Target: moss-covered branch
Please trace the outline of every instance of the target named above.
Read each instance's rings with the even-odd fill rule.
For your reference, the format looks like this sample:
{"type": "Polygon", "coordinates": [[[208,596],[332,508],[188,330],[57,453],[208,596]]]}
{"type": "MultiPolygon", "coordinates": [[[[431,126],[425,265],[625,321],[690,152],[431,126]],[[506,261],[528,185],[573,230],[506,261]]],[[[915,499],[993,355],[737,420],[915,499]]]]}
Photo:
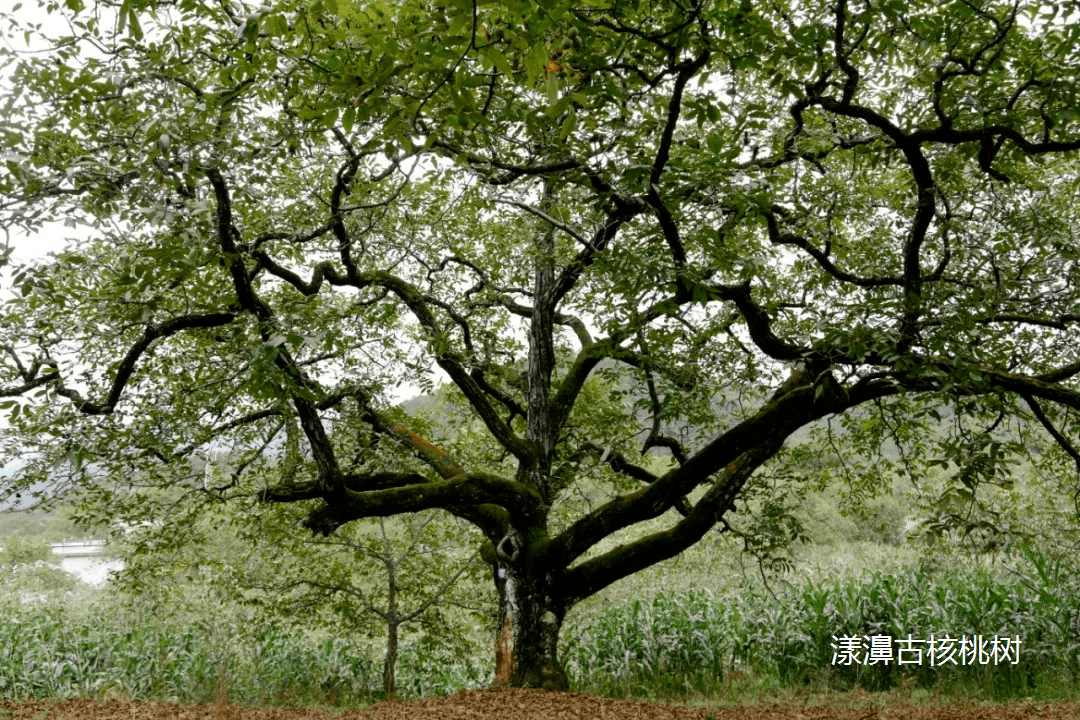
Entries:
{"type": "Polygon", "coordinates": [[[467,473],[451,480],[413,484],[385,489],[359,492],[347,489],[326,499],[326,505],[312,512],[304,525],[313,531],[328,534],[345,523],[359,518],[388,516],[437,508],[453,512],[457,509],[469,506],[497,505],[505,510],[513,524],[523,527],[536,525],[543,518],[543,503],[539,494],[521,483],[486,473],[467,473]]]}

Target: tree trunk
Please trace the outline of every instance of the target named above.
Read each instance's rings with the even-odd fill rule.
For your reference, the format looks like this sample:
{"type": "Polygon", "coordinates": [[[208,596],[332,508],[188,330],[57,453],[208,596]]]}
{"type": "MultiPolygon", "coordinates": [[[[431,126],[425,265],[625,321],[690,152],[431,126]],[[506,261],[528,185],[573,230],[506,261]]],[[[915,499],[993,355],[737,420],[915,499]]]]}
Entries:
{"type": "MultiPolygon", "coordinates": [[[[383,679],[383,694],[384,700],[394,700],[396,692],[396,663],[398,652],[400,619],[398,614],[397,591],[395,568],[394,564],[389,561],[390,555],[387,551],[386,562],[388,578],[387,637],[387,648],[384,660],[383,679]]],[[[384,527],[384,547],[389,550],[384,527]]],[[[379,518],[381,524],[383,519],[379,518]]]]}
{"type": "Polygon", "coordinates": [[[493,684],[496,686],[509,685],[511,680],[513,651],[513,633],[511,617],[509,612],[506,588],[506,568],[500,563],[496,561],[493,566],[493,573],[499,601],[496,632],[495,653],[496,669],[493,684]]]}
{"type": "Polygon", "coordinates": [[[396,622],[390,622],[388,626],[388,642],[386,654],[384,659],[383,680],[383,700],[393,700],[396,696],[396,662],[398,654],[399,627],[396,622]]]}
{"type": "Polygon", "coordinates": [[[557,645],[565,610],[560,602],[552,596],[549,583],[500,564],[498,571],[505,571],[505,576],[497,579],[500,586],[500,631],[496,643],[496,671],[495,684],[563,691],[569,690],[569,680],[558,660],[557,645]]]}
{"type": "MultiPolygon", "coordinates": [[[[534,567],[536,538],[547,533],[541,526],[513,529],[496,547],[495,581],[500,600],[496,657],[496,684],[564,691],[569,689],[568,679],[557,660],[557,641],[565,611],[561,594],[553,592],[552,578],[534,567]]],[[[537,228],[534,243],[534,293],[530,324],[528,365],[527,422],[526,435],[533,452],[531,458],[519,465],[516,480],[538,492],[548,509],[551,502],[550,473],[557,433],[551,417],[551,378],[554,366],[554,322],[557,300],[553,291],[555,283],[555,227],[548,225],[537,228]]],[[[545,180],[541,208],[551,213],[554,202],[554,187],[545,180]]]]}

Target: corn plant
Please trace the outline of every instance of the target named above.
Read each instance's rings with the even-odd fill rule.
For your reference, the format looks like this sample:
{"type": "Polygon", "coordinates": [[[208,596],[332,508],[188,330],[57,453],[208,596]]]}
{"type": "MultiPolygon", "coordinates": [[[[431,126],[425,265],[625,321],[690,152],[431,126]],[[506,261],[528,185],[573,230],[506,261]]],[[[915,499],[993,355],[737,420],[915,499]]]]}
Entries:
{"type": "Polygon", "coordinates": [[[905,679],[909,686],[955,690],[976,696],[1023,697],[1039,691],[1052,694],[1070,690],[1080,675],[1080,583],[1058,564],[1035,550],[1026,549],[1023,564],[1010,576],[980,568],[955,568],[944,574],[926,563],[852,576],[839,576],[793,585],[777,598],[761,587],[750,587],[732,595],[693,590],[617,606],[600,615],[592,625],[571,630],[562,659],[580,689],[627,695],[669,695],[680,692],[708,693],[716,688],[726,668],[751,670],[766,679],[788,687],[821,680],[833,688],[890,689],[905,679]],[[1023,642],[1018,663],[931,666],[924,652],[922,664],[833,665],[833,635],[887,635],[896,640],[940,638],[945,635],[1020,636],[1023,642]]]}
{"type": "Polygon", "coordinates": [[[303,634],[290,634],[278,628],[264,627],[246,631],[240,628],[223,628],[208,622],[184,626],[147,622],[129,625],[103,614],[82,618],[69,617],[59,608],[7,608],[0,611],[0,695],[14,698],[87,696],[115,690],[129,697],[195,703],[212,702],[222,697],[229,702],[252,704],[351,704],[371,698],[381,681],[376,655],[340,639],[316,641],[303,634]]]}

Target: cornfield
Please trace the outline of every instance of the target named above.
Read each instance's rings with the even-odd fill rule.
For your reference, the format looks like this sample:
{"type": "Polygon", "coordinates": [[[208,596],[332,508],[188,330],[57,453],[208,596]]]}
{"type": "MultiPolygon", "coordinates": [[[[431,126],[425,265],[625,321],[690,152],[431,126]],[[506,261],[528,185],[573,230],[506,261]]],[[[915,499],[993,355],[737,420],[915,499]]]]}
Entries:
{"type": "Polygon", "coordinates": [[[1080,580],[1043,555],[1028,550],[1025,573],[1006,575],[975,568],[950,568],[947,573],[922,563],[890,571],[804,582],[774,596],[766,588],[752,586],[734,594],[718,595],[704,589],[655,596],[651,601],[638,600],[607,610],[593,624],[567,632],[562,657],[577,689],[598,694],[649,697],[712,693],[723,688],[725,671],[756,677],[761,685],[777,689],[808,686],[841,690],[857,688],[883,690],[897,687],[947,690],[968,696],[1002,698],[1075,696],[1080,670],[1080,580]],[[847,635],[924,639],[945,636],[1021,637],[1018,662],[931,665],[924,657],[922,664],[833,664],[835,637],[847,635]]]}
{"type": "MultiPolygon", "coordinates": [[[[208,620],[182,626],[150,622],[127,625],[103,613],[84,617],[72,617],[60,607],[29,608],[9,607],[0,611],[0,698],[46,698],[99,695],[112,691],[127,697],[189,703],[227,702],[251,705],[301,705],[348,706],[378,700],[382,686],[382,662],[377,648],[339,638],[320,639],[279,627],[228,627],[208,620]]],[[[403,695],[437,694],[483,683],[486,664],[407,646],[402,648],[398,683],[403,695]]]]}
{"type": "MultiPolygon", "coordinates": [[[[1029,551],[1024,573],[1002,574],[974,568],[941,570],[927,564],[790,585],[775,596],[767,588],[751,586],[728,595],[702,589],[669,593],[607,609],[587,624],[564,628],[561,656],[576,690],[612,696],[675,698],[722,691],[731,676],[752,677],[764,688],[886,689],[895,687],[955,690],[968,696],[996,698],[1073,696],[1080,673],[1080,580],[1040,554],[1029,551]],[[1017,663],[957,666],[833,664],[834,636],[857,635],[926,638],[941,634],[1019,636],[1023,643],[1017,663]]],[[[322,638],[285,627],[229,621],[224,613],[176,625],[156,620],[133,623],[107,611],[72,613],[60,606],[0,608],[0,696],[13,698],[91,696],[113,691],[132,698],[195,703],[222,701],[247,704],[342,706],[377,700],[381,687],[382,649],[361,638],[322,638]]],[[[447,693],[488,684],[493,664],[481,640],[473,657],[425,642],[402,645],[397,686],[404,697],[447,693]]]]}

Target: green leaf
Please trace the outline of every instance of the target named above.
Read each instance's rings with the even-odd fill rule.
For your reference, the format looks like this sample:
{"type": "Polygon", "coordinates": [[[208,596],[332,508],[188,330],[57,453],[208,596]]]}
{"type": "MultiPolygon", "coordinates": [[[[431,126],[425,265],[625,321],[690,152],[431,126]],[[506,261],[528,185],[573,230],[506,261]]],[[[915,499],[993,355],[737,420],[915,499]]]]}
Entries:
{"type": "Polygon", "coordinates": [[[143,40],[144,34],[136,10],[132,8],[129,14],[129,23],[130,29],[129,31],[132,38],[137,42],[143,40]]]}
{"type": "Polygon", "coordinates": [[[558,78],[555,74],[549,74],[546,76],[545,87],[546,95],[549,103],[554,106],[555,104],[559,102],[559,96],[560,84],[558,78]]]}
{"type": "Polygon", "coordinates": [[[489,61],[499,73],[508,78],[513,77],[513,71],[512,66],[503,53],[496,47],[493,46],[486,49],[486,55],[489,61]]]}
{"type": "Polygon", "coordinates": [[[525,56],[524,61],[528,82],[533,84],[544,73],[548,58],[546,45],[541,44],[535,44],[525,56]]]}
{"type": "Polygon", "coordinates": [[[558,139],[560,143],[565,142],[573,132],[577,123],[577,115],[575,111],[571,110],[562,123],[558,139]]]}

